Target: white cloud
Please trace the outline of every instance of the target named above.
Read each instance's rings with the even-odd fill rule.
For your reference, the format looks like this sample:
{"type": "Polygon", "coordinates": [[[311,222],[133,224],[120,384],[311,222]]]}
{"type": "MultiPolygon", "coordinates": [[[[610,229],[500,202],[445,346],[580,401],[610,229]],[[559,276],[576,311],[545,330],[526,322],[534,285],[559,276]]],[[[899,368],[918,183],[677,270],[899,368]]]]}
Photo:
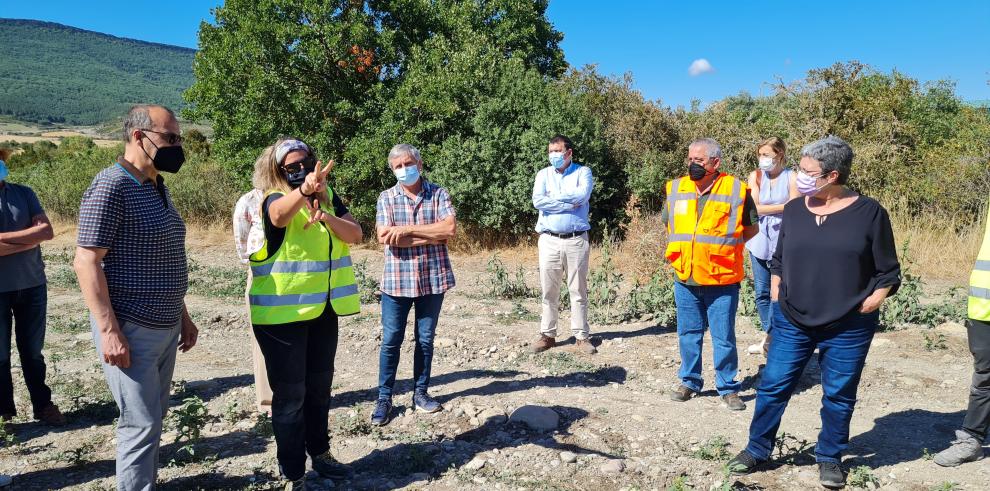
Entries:
{"type": "Polygon", "coordinates": [[[699,76],[706,73],[710,73],[715,71],[714,67],[711,64],[707,59],[701,58],[693,61],[690,66],[688,70],[689,74],[693,77],[699,76]]]}

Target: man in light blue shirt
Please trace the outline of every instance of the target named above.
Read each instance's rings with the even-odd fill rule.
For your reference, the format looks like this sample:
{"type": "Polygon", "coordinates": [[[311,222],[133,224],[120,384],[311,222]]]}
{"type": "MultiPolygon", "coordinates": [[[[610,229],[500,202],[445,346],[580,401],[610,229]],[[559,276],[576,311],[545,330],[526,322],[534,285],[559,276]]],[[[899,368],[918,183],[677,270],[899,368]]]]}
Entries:
{"type": "Polygon", "coordinates": [[[572,161],[573,145],[570,139],[562,135],[557,135],[549,140],[548,155],[551,165],[537,172],[533,192],[533,205],[540,212],[535,231],[540,232],[539,253],[542,293],[541,336],[530,347],[532,352],[539,353],[555,346],[560,284],[565,271],[571,304],[571,327],[578,350],[592,355],[597,351],[589,339],[589,326],[587,320],[587,281],[589,262],[590,245],[587,232],[590,228],[588,217],[590,196],[593,188],[593,177],[590,169],[572,161]]]}

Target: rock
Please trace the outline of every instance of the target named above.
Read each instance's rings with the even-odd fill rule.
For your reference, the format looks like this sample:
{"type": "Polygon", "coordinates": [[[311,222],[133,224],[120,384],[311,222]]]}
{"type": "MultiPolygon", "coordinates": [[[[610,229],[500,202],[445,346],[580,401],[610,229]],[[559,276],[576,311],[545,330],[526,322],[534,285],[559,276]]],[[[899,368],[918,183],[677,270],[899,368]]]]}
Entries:
{"type": "Polygon", "coordinates": [[[439,347],[446,348],[454,347],[456,343],[455,339],[443,337],[439,337],[434,339],[434,345],[439,347]]]}
{"type": "Polygon", "coordinates": [[[901,385],[909,387],[916,387],[922,385],[922,381],[915,378],[905,376],[901,376],[896,379],[901,385]]]}
{"type": "Polygon", "coordinates": [[[85,332],[74,335],[74,339],[82,341],[91,341],[93,340],[93,336],[92,332],[85,332]]]}
{"type": "Polygon", "coordinates": [[[638,422],[644,422],[645,420],[646,419],[642,416],[637,414],[631,416],[631,419],[638,422]]]}
{"type": "Polygon", "coordinates": [[[892,344],[891,340],[887,338],[882,338],[876,337],[872,340],[871,345],[873,347],[878,347],[887,346],[892,344]]]}
{"type": "Polygon", "coordinates": [[[600,466],[600,471],[607,474],[615,474],[622,473],[625,469],[625,465],[623,461],[618,459],[611,459],[600,466]]]}
{"type": "Polygon", "coordinates": [[[479,457],[475,457],[469,462],[463,466],[464,469],[472,472],[477,471],[483,468],[487,462],[486,459],[479,457]]]}
{"type": "Polygon", "coordinates": [[[577,460],[577,456],[574,452],[565,451],[561,452],[559,456],[561,461],[565,463],[575,463],[577,460]]]}
{"type": "Polygon", "coordinates": [[[524,424],[533,429],[540,431],[546,431],[556,429],[559,423],[559,415],[553,410],[545,407],[533,405],[526,405],[514,410],[509,419],[510,422],[515,422],[524,424]]]}
{"type": "Polygon", "coordinates": [[[489,408],[480,412],[477,417],[483,424],[488,423],[501,424],[506,422],[507,418],[504,412],[497,408],[489,408]]]}

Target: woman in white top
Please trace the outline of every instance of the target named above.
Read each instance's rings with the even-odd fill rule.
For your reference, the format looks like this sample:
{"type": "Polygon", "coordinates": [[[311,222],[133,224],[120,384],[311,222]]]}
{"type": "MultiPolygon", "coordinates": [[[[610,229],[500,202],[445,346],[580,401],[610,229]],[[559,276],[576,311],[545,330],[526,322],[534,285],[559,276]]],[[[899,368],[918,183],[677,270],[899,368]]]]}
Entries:
{"type": "MultiPolygon", "coordinates": [[[[260,213],[264,194],[255,183],[255,188],[240,197],[235,206],[233,217],[233,231],[237,253],[241,263],[247,265],[249,256],[260,249],[264,243],[264,227],[260,213]]],[[[252,339],[253,352],[252,352],[254,376],[256,392],[256,405],[259,413],[271,414],[272,391],[268,381],[265,362],[254,334],[253,329],[249,329],[252,339]]],[[[267,161],[262,159],[270,149],[266,149],[254,167],[266,165],[267,161]]],[[[250,268],[248,268],[248,279],[246,293],[250,290],[251,279],[250,274],[250,268]]]]}
{"type": "Polygon", "coordinates": [[[761,343],[750,346],[747,351],[752,354],[766,353],[771,329],[770,320],[770,274],[768,264],[776,248],[784,205],[790,200],[800,196],[796,183],[796,173],[785,167],[786,149],[784,141],[777,137],[771,137],[760,143],[757,148],[759,167],[749,174],[748,182],[759,216],[759,233],[745,244],[750,253],[756,304],[762,328],[765,334],[761,343]]]}

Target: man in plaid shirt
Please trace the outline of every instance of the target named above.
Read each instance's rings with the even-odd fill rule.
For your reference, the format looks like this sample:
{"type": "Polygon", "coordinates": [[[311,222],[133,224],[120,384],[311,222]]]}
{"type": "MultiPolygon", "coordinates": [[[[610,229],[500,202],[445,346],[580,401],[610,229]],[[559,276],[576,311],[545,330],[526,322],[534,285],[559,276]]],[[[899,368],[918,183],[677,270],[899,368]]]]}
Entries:
{"type": "Polygon", "coordinates": [[[392,406],[392,395],[408,313],[415,306],[415,345],[413,365],[415,390],[412,401],[416,410],[430,413],[440,411],[442,406],[428,395],[434,336],[444,295],[455,283],[446,243],[456,232],[456,218],[447,190],[421,178],[422,161],[419,151],[410,144],[398,144],[391,149],[387,161],[397,180],[397,185],[380,193],[377,204],[376,228],[379,242],[384,245],[385,263],[381,286],[382,296],[381,305],[383,336],[379,364],[379,397],[371,418],[372,425],[387,424],[392,406]]]}

